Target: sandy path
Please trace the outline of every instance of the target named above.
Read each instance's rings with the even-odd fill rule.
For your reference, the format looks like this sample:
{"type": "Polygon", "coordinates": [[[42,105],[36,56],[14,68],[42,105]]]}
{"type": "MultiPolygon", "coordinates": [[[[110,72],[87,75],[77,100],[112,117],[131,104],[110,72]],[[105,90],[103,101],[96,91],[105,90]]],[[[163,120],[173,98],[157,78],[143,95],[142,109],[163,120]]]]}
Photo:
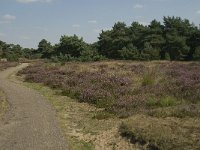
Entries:
{"type": "Polygon", "coordinates": [[[67,150],[66,142],[59,126],[56,118],[56,114],[54,110],[48,102],[40,94],[33,90],[16,83],[10,81],[6,78],[11,74],[14,73],[23,68],[27,66],[27,64],[22,64],[22,65],[0,72],[0,88],[6,93],[8,101],[11,107],[9,112],[5,115],[5,119],[0,124],[0,150],[67,150]]]}

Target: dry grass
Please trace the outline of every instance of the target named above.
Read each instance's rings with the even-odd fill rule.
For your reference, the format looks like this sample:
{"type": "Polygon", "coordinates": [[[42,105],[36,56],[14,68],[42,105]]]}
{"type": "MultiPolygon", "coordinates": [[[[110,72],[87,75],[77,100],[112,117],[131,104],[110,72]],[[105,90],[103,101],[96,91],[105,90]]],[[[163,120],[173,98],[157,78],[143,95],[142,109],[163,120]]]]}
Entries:
{"type": "Polygon", "coordinates": [[[199,142],[200,132],[200,120],[196,118],[185,118],[183,119],[170,117],[166,118],[158,118],[141,115],[137,115],[132,117],[121,125],[120,130],[122,136],[126,137],[131,140],[130,141],[131,143],[136,144],[136,143],[140,145],[141,149],[145,149],[172,150],[190,150],[198,150],[200,146],[200,140],[199,142]]]}

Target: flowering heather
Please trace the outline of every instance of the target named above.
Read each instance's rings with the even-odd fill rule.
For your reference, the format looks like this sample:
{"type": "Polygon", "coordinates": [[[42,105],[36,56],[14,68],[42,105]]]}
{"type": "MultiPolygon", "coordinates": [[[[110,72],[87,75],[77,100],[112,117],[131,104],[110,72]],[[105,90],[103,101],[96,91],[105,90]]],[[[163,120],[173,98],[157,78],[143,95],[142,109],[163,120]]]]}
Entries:
{"type": "Polygon", "coordinates": [[[198,64],[189,65],[183,64],[177,64],[173,63],[172,65],[167,68],[167,76],[169,81],[171,85],[168,87],[169,89],[176,97],[190,100],[194,102],[194,103],[198,100],[200,100],[200,65],[198,64]]]}
{"type": "Polygon", "coordinates": [[[62,92],[64,94],[81,102],[86,102],[101,107],[110,112],[124,116],[128,116],[135,112],[148,108],[148,104],[149,99],[154,99],[156,104],[162,104],[167,107],[171,105],[167,105],[169,100],[167,97],[171,97],[179,102],[174,102],[174,104],[178,104],[184,100],[189,102],[196,103],[200,100],[200,67],[199,63],[186,63],[172,62],[153,63],[143,62],[139,63],[135,62],[97,62],[93,63],[68,63],[64,65],[54,64],[44,64],[46,63],[34,64],[18,73],[24,76],[25,80],[31,82],[42,83],[53,88],[59,88],[62,92]]]}

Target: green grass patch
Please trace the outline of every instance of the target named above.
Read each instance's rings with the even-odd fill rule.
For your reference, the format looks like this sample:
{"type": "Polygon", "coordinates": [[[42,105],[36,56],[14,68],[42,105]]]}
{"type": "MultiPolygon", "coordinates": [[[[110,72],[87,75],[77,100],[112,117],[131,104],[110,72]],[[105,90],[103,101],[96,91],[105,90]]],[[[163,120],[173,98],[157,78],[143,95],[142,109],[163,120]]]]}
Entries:
{"type": "Polygon", "coordinates": [[[70,137],[72,138],[68,138],[69,145],[68,143],[68,145],[70,150],[94,150],[94,144],[93,146],[92,142],[86,142],[82,140],[77,140],[77,138],[75,137],[70,137]]]}
{"type": "Polygon", "coordinates": [[[147,100],[146,105],[149,107],[169,107],[174,106],[178,104],[178,102],[176,98],[171,96],[165,96],[167,97],[163,97],[159,99],[160,98],[151,97],[147,100]]]}

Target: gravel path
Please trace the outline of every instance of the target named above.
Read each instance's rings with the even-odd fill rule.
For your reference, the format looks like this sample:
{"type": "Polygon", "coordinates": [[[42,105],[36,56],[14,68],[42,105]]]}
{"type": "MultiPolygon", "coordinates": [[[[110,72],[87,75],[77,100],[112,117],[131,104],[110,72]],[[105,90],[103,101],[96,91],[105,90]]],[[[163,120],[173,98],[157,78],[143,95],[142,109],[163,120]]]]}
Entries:
{"type": "Polygon", "coordinates": [[[24,86],[7,80],[8,76],[18,71],[27,66],[27,64],[23,64],[16,67],[8,69],[4,71],[0,72],[0,88],[6,93],[8,101],[11,107],[9,111],[5,116],[5,118],[0,123],[0,150],[67,150],[66,142],[57,121],[56,117],[56,113],[55,111],[45,98],[35,91],[24,86]]]}

